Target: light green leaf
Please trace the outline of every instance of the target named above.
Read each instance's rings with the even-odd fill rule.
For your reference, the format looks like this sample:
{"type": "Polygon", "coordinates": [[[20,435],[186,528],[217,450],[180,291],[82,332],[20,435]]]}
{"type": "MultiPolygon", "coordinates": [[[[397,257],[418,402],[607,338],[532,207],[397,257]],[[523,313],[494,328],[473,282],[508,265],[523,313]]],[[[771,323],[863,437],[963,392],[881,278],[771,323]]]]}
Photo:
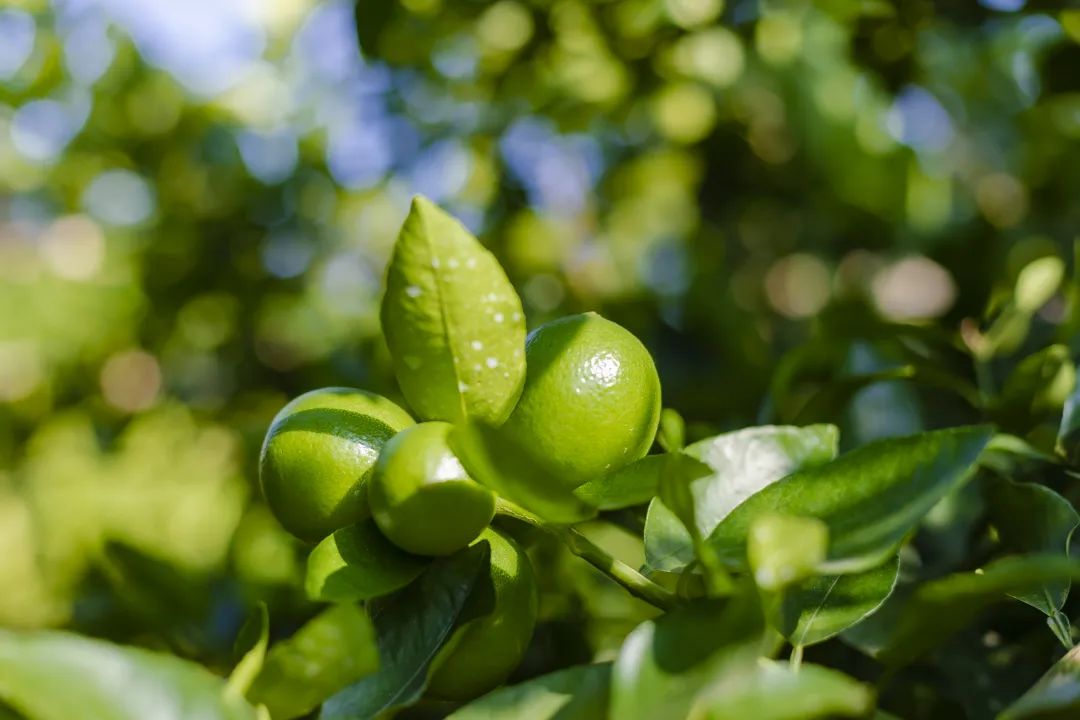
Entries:
{"type": "Polygon", "coordinates": [[[239,632],[236,644],[236,650],[241,656],[229,677],[226,690],[241,698],[245,695],[264,666],[269,639],[269,618],[265,603],[260,602],[239,632]]]}
{"type": "Polygon", "coordinates": [[[661,413],[657,436],[657,441],[666,452],[676,452],[682,450],[685,444],[685,422],[678,412],[670,408],[664,408],[661,413]]]}
{"type": "MultiPolygon", "coordinates": [[[[743,429],[693,443],[684,452],[710,466],[712,473],[692,483],[696,522],[702,536],[706,538],[732,510],[762,488],[799,469],[827,463],[837,455],[838,430],[832,425],[814,425],[803,428],[787,426],[766,426],[743,429]]],[[[645,531],[646,562],[653,570],[676,571],[683,569],[695,559],[692,537],[675,515],[656,499],[649,506],[645,531]]]]}
{"type": "MultiPolygon", "coordinates": [[[[1010,552],[1019,554],[1043,552],[1051,554],[1056,552],[1068,557],[1071,538],[1080,521],[1080,515],[1070,503],[1050,488],[1032,483],[1018,483],[986,472],[983,482],[984,494],[991,523],[996,527],[1001,544],[1010,552]]],[[[1018,599],[1037,608],[1049,616],[1055,616],[1067,599],[1071,583],[1066,578],[1045,585],[1033,591],[1012,595],[1018,599]]]]}
{"type": "Polygon", "coordinates": [[[657,718],[682,718],[687,716],[699,692],[725,667],[756,661],[760,651],[763,629],[762,616],[753,591],[738,594],[731,601],[701,600],[685,605],[656,619],[641,624],[627,637],[613,666],[610,717],[622,720],[653,720],[657,718]]]}
{"type": "Polygon", "coordinates": [[[308,556],[305,586],[308,597],[315,601],[332,602],[348,602],[373,598],[400,589],[420,575],[429,563],[428,559],[405,552],[384,537],[373,520],[369,518],[349,527],[340,529],[321,541],[308,556]]]}
{"type": "Polygon", "coordinates": [[[521,302],[497,260],[459,222],[425,198],[417,196],[398,237],[388,271],[381,312],[382,325],[401,389],[409,403],[424,420],[438,419],[454,422],[470,417],[498,424],[509,415],[521,391],[525,376],[525,325],[521,302]]]}
{"type": "Polygon", "coordinates": [[[803,720],[843,717],[865,717],[874,708],[875,696],[871,688],[840,672],[812,664],[803,664],[797,669],[766,659],[724,672],[698,699],[690,716],[693,720],[803,720]]]}
{"type": "Polygon", "coordinates": [[[471,703],[450,715],[447,720],[518,720],[524,718],[531,720],[591,720],[608,716],[608,699],[611,671],[611,663],[570,667],[517,685],[501,688],[471,703]]]}
{"type": "Polygon", "coordinates": [[[666,455],[649,455],[606,475],[581,485],[573,491],[574,495],[583,502],[600,510],[614,510],[647,503],[658,494],[660,480],[666,455]]]}
{"type": "Polygon", "coordinates": [[[805,647],[825,641],[855,625],[881,607],[895,588],[899,571],[899,557],[895,557],[877,568],[854,574],[816,577],[802,582],[785,590],[781,599],[770,606],[769,611],[774,627],[795,646],[805,647]]]}
{"type": "Polygon", "coordinates": [[[71,720],[75,718],[92,718],[96,720],[146,720],[150,717],[175,719],[202,718],[209,720],[255,720],[255,710],[240,698],[225,692],[225,681],[196,664],[173,657],[135,648],[120,646],[64,632],[50,631],[24,633],[0,630],[0,700],[32,720],[71,720]]]}
{"type": "Polygon", "coordinates": [[[397,593],[380,599],[372,609],[381,666],[377,672],[345,688],[326,701],[319,717],[323,720],[365,720],[381,717],[417,701],[426,687],[430,664],[455,627],[467,599],[480,575],[488,567],[490,550],[487,542],[480,542],[453,555],[434,561],[416,581],[397,593]]]}
{"type": "Polygon", "coordinates": [[[816,567],[826,558],[828,543],[828,529],[820,520],[777,514],[767,514],[758,518],[751,527],[748,540],[748,561],[756,584],[764,591],[775,592],[814,574],[816,567]]]}
{"type": "Polygon", "coordinates": [[[1080,716],[1080,646],[1076,646],[1068,652],[1032,687],[998,716],[998,720],[1073,720],[1080,716]]]}
{"type": "Polygon", "coordinates": [[[721,522],[707,540],[724,561],[738,568],[745,565],[747,535],[752,524],[761,515],[778,512],[821,519],[829,528],[830,546],[825,571],[839,575],[873,568],[890,556],[937,502],[968,478],[978,457],[993,433],[989,427],[975,426],[928,432],[913,436],[876,441],[844,455],[826,465],[801,470],[770,485],[748,499],[721,522]]]}
{"type": "Polygon", "coordinates": [[[901,666],[907,664],[946,639],[965,625],[975,620],[982,609],[996,602],[1004,600],[1007,595],[1030,592],[1047,583],[1080,578],[1080,562],[1058,555],[1028,555],[1004,558],[989,564],[980,572],[955,574],[921,585],[904,604],[876,658],[889,666],[901,666]]]}
{"type": "Polygon", "coordinates": [[[1018,309],[1028,314],[1033,314],[1049,301],[1057,291],[1065,275],[1065,266],[1063,261],[1055,256],[1046,256],[1033,261],[1024,267],[1019,273],[1015,284],[1014,301],[1018,309]]]}
{"type": "Polygon", "coordinates": [[[274,645],[269,652],[264,666],[247,694],[249,700],[266,706],[274,720],[286,720],[307,714],[327,698],[351,683],[376,671],[379,661],[372,624],[363,610],[351,605],[342,605],[328,609],[308,622],[289,638],[274,645]]]}
{"type": "Polygon", "coordinates": [[[465,422],[454,427],[449,436],[450,445],[472,478],[491,489],[503,498],[553,524],[570,524],[588,519],[596,515],[598,509],[585,503],[563,485],[555,481],[543,470],[543,464],[533,457],[531,450],[509,433],[482,422],[465,422]]]}

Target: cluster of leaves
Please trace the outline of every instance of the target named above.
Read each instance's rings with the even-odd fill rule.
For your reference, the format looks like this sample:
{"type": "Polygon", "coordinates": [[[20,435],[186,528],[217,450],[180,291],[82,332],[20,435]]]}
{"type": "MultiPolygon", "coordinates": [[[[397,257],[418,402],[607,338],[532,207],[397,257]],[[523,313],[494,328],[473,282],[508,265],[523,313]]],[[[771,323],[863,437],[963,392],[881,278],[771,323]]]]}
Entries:
{"type": "MultiPolygon", "coordinates": [[[[501,381],[463,383],[455,370],[473,338],[512,361],[522,340],[519,324],[492,321],[476,307],[476,297],[515,298],[513,289],[476,240],[421,199],[403,230],[384,303],[384,318],[405,310],[437,316],[421,353],[448,360],[451,373],[432,372],[411,391],[460,415],[452,444],[471,474],[502,497],[503,523],[556,538],[655,611],[620,640],[611,660],[565,667],[498,690],[462,707],[422,701],[432,660],[457,627],[469,622],[465,601],[488,564],[483,542],[448,557],[423,562],[388,543],[370,521],[338,531],[314,549],[305,587],[312,600],[332,603],[286,639],[270,644],[267,610],[261,605],[237,639],[237,661],[227,682],[186,661],[56,632],[0,634],[0,698],[29,719],[64,717],[89,707],[101,717],[139,718],[151,702],[161,716],[294,719],[315,711],[325,720],[380,718],[405,710],[461,718],[714,718],[933,717],[959,704],[969,717],[1067,717],[1080,710],[1080,688],[1067,601],[1080,567],[1068,552],[1080,515],[1065,496],[1076,467],[1079,396],[1068,355],[1051,346],[1023,358],[998,392],[987,378],[969,400],[972,418],[1008,420],[1012,434],[988,424],[970,424],[871,441],[839,454],[840,430],[834,424],[762,425],[686,442],[685,424],[675,410],[664,411],[654,454],[572,490],[550,483],[526,448],[478,421],[501,381]],[[619,560],[581,532],[588,524],[625,523],[639,521],[645,561],[639,571],[619,560]],[[1020,652],[998,653],[1015,645],[1051,666],[1055,640],[1070,651],[1027,689],[986,681],[1005,671],[1024,677],[1020,652]],[[468,292],[460,292],[463,268],[468,268],[468,292]],[[423,279],[428,293],[409,292],[423,279]]],[[[968,328],[964,337],[973,363],[989,365],[1002,348],[1027,336],[1026,314],[1042,305],[1064,279],[1060,268],[1048,272],[1043,263],[1026,274],[985,330],[968,328]]],[[[849,379],[856,385],[924,379],[918,371],[849,379]]],[[[844,383],[835,382],[803,402],[820,408],[844,383]]],[[[960,386],[965,380],[933,376],[933,383],[960,386]]],[[[926,346],[911,344],[912,367],[926,346]]]]}

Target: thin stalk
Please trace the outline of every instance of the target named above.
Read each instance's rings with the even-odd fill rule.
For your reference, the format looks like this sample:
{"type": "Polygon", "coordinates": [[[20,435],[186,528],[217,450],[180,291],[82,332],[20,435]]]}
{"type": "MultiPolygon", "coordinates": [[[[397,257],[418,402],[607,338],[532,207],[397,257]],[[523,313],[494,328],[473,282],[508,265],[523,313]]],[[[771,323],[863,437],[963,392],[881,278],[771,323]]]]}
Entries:
{"type": "Polygon", "coordinates": [[[789,663],[792,670],[797,671],[800,669],[803,659],[804,647],[800,644],[792,646],[792,651],[789,658],[789,663]]]}
{"type": "Polygon", "coordinates": [[[1055,635],[1067,650],[1072,650],[1073,644],[1070,621],[1059,611],[1055,611],[1055,613],[1047,618],[1047,623],[1055,635]]]}

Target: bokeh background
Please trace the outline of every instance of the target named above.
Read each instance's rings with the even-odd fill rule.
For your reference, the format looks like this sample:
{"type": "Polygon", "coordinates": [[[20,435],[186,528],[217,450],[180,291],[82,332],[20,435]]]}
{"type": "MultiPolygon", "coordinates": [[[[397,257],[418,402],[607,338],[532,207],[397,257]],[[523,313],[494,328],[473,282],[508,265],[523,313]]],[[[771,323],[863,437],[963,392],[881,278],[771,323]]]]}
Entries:
{"type": "MultiPolygon", "coordinates": [[[[276,633],[285,633],[313,611],[296,589],[304,551],[279,528],[259,500],[255,464],[262,434],[276,410],[292,395],[323,385],[355,385],[398,398],[376,317],[384,267],[412,194],[422,192],[460,217],[498,255],[522,296],[531,327],[560,314],[592,308],[627,326],[651,347],[664,383],[665,403],[686,416],[692,436],[764,422],[840,421],[846,445],[965,418],[964,396],[1006,366],[986,362],[977,377],[968,352],[1023,268],[1043,257],[1070,268],[1080,225],[1080,12],[1022,0],[969,1],[559,0],[3,0],[0,4],[0,626],[66,626],[94,635],[157,646],[222,667],[247,607],[268,601],[276,633]],[[888,375],[915,356],[929,391],[888,375]],[[972,387],[936,378],[935,371],[954,373],[972,387]]],[[[580,563],[541,543],[533,552],[547,566],[542,629],[524,673],[607,652],[649,611],[580,563]]],[[[1071,297],[1064,291],[1022,316],[1024,330],[1005,350],[1075,334],[1071,297]]],[[[641,547],[616,532],[604,541],[634,559],[641,547]]]]}

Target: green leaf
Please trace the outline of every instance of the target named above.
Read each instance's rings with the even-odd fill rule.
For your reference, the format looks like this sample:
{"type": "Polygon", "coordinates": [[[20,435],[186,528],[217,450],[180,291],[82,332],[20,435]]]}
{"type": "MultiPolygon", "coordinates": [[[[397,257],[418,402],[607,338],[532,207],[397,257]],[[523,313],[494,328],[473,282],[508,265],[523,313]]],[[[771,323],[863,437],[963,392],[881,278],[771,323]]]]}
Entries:
{"type": "Polygon", "coordinates": [[[638,626],[625,640],[613,667],[610,717],[626,720],[687,717],[697,695],[723,668],[740,663],[755,661],[759,654],[764,627],[760,609],[752,590],[737,595],[729,601],[698,600],[638,626]]]}
{"type": "Polygon", "coordinates": [[[338,692],[324,704],[319,717],[323,720],[362,720],[379,717],[416,702],[424,691],[431,662],[453,631],[468,597],[481,574],[488,566],[490,549],[487,542],[480,542],[446,558],[435,560],[415,582],[393,595],[382,598],[372,612],[381,664],[378,671],[338,692]]]}
{"type": "Polygon", "coordinates": [[[483,422],[467,422],[455,426],[448,437],[451,447],[473,479],[490,488],[500,496],[553,524],[569,524],[595,517],[597,509],[578,498],[572,491],[553,481],[527,447],[509,433],[483,422]]]}
{"type": "Polygon", "coordinates": [[[1073,390],[1066,399],[1056,441],[1056,450],[1066,461],[1071,467],[1080,467],[1080,384],[1073,390]]]}
{"type": "Polygon", "coordinates": [[[173,657],[135,648],[120,646],[64,632],[46,631],[27,633],[0,630],[0,700],[33,720],[71,720],[75,718],[92,718],[96,720],[145,720],[150,716],[215,720],[255,720],[255,710],[240,698],[225,692],[225,682],[198,665],[173,657]]]}
{"type": "MultiPolygon", "coordinates": [[[[984,494],[991,523],[996,527],[1000,541],[1009,552],[1018,554],[1044,552],[1050,554],[1057,552],[1067,557],[1072,534],[1080,522],[1080,515],[1070,503],[1050,488],[1032,483],[1020,483],[988,473],[983,479],[984,494]]],[[[1049,616],[1055,616],[1067,599],[1071,583],[1066,578],[1045,585],[1035,591],[1012,595],[1018,599],[1037,608],[1049,616]]]]}
{"type": "Polygon", "coordinates": [[[470,417],[498,424],[509,415],[521,391],[525,376],[525,323],[520,300],[497,260],[455,219],[423,197],[416,197],[400,232],[388,270],[381,312],[382,327],[393,361],[397,379],[408,402],[423,419],[455,422],[470,417]]]}
{"type": "Polygon", "coordinates": [[[305,715],[342,688],[376,671],[379,665],[374,629],[365,612],[356,606],[342,605],[327,609],[304,625],[291,637],[274,645],[267,656],[265,664],[247,694],[249,700],[266,706],[275,720],[287,720],[305,715]]]}
{"type": "Polygon", "coordinates": [[[888,599],[896,584],[899,571],[899,556],[876,568],[856,574],[815,577],[786,589],[781,598],[768,609],[774,626],[794,646],[805,647],[828,640],[872,614],[888,599]]]}
{"type": "Polygon", "coordinates": [[[1007,594],[1027,593],[1047,583],[1080,578],[1080,562],[1058,555],[1028,555],[1004,558],[988,565],[980,572],[954,574],[922,585],[911,596],[904,605],[877,657],[887,665],[900,666],[907,664],[935,646],[975,619],[982,609],[1005,598],[1007,594]]]}
{"type": "Polygon", "coordinates": [[[608,716],[608,700],[611,672],[611,663],[570,667],[520,684],[499,689],[482,697],[448,716],[448,720],[518,720],[522,718],[530,720],[591,720],[608,716]]]}
{"type": "Polygon", "coordinates": [[[574,495],[583,502],[600,510],[614,510],[643,504],[648,502],[657,495],[666,455],[648,455],[615,471],[585,483],[574,490],[574,495]]]}
{"type": "MultiPolygon", "coordinates": [[[[690,445],[684,452],[709,466],[713,472],[691,484],[697,526],[702,536],[706,538],[734,508],[761,489],[798,469],[827,463],[837,455],[838,430],[832,425],[816,425],[803,428],[784,426],[768,426],[749,428],[709,438],[690,445]]],[[[671,572],[683,569],[694,560],[693,539],[674,514],[656,499],[649,506],[645,531],[646,562],[651,569],[671,572]]]]}
{"type": "Polygon", "coordinates": [[[269,639],[269,618],[265,603],[260,602],[239,632],[236,644],[237,653],[241,656],[229,677],[227,685],[227,691],[241,697],[245,695],[264,666],[269,639]]]}
{"type": "Polygon", "coordinates": [[[1072,720],[1080,715],[1080,646],[1076,646],[1068,652],[1033,686],[999,715],[997,720],[1072,720]]]}
{"type": "Polygon", "coordinates": [[[747,535],[753,522],[764,514],[778,512],[821,519],[829,528],[830,546],[825,572],[844,574],[872,568],[891,555],[936,503],[966,480],[993,432],[989,427],[979,426],[948,429],[873,442],[841,456],[829,464],[802,470],[769,485],[732,511],[706,540],[725,562],[739,568],[745,564],[747,535]]]}
{"type": "Polygon", "coordinates": [[[1063,261],[1055,256],[1046,256],[1033,261],[1024,267],[1019,273],[1015,284],[1014,301],[1018,309],[1028,314],[1033,314],[1049,301],[1057,291],[1065,277],[1065,266],[1063,261]]]}
{"type": "Polygon", "coordinates": [[[811,576],[827,554],[828,540],[828,529],[822,522],[813,518],[806,518],[776,514],[767,514],[758,518],[750,530],[748,541],[748,560],[755,582],[760,589],[770,592],[779,591],[792,584],[811,576]]]}
{"type": "Polygon", "coordinates": [[[691,486],[694,481],[709,475],[711,470],[707,465],[683,453],[673,453],[665,456],[659,490],[659,498],[664,508],[669,508],[689,535],[694,553],[702,566],[707,591],[714,596],[727,593],[731,588],[731,581],[720,560],[711,547],[705,545],[703,538],[697,528],[695,504],[691,486]]]}
{"type": "Polygon", "coordinates": [[[369,518],[351,526],[338,530],[323,540],[313,549],[308,557],[305,584],[307,595],[311,600],[327,602],[348,602],[373,598],[398,590],[414,580],[430,564],[428,559],[405,552],[384,537],[373,520],[369,518]]]}
{"type": "Polygon", "coordinates": [[[1026,427],[1039,420],[1043,414],[1058,413],[1076,388],[1076,369],[1070,356],[1069,348],[1063,345],[1051,345],[1023,359],[1006,381],[994,408],[995,416],[1011,426],[1026,427]]]}
{"type": "Polygon", "coordinates": [[[773,661],[761,660],[734,669],[721,675],[698,699],[690,716],[695,720],[804,720],[841,717],[864,717],[874,709],[875,695],[871,688],[840,672],[812,664],[803,664],[797,670],[773,661]]]}
{"type": "Polygon", "coordinates": [[[670,408],[664,408],[661,413],[657,436],[657,441],[666,452],[676,452],[682,450],[685,444],[685,422],[678,412],[670,408]]]}

